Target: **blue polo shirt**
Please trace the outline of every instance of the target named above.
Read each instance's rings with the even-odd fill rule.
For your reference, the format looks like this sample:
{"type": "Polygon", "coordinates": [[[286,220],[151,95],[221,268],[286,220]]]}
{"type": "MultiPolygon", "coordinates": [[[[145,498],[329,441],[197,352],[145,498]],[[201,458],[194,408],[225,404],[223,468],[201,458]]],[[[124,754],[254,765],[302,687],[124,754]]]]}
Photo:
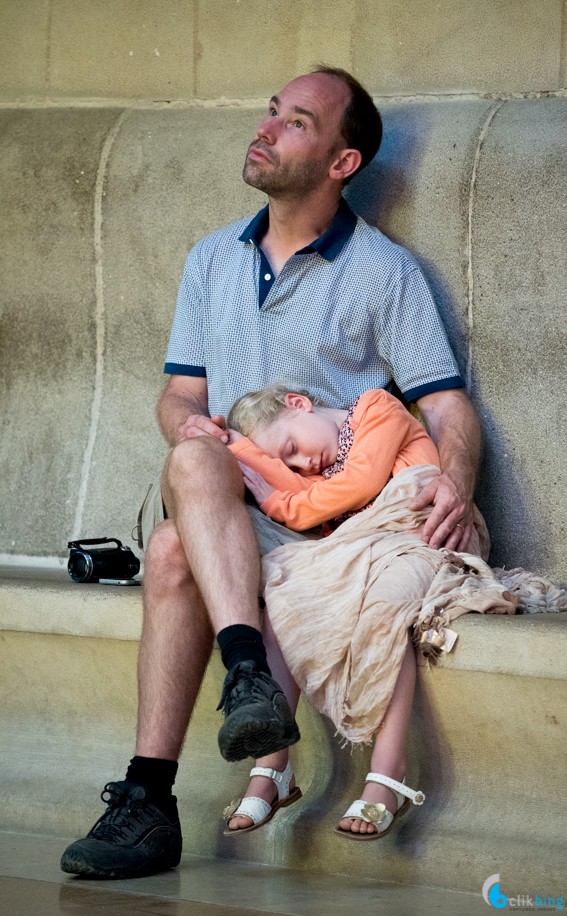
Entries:
{"type": "Polygon", "coordinates": [[[423,273],[409,253],[353,213],[343,199],[331,226],[319,239],[292,255],[276,278],[260,244],[268,228],[269,208],[264,208],[251,220],[241,220],[200,240],[189,253],[182,277],[164,371],[171,374],[207,377],[209,412],[226,416],[232,403],[244,393],[277,381],[307,389],[329,406],[347,408],[365,389],[397,386],[409,402],[431,392],[464,386],[423,273]]]}

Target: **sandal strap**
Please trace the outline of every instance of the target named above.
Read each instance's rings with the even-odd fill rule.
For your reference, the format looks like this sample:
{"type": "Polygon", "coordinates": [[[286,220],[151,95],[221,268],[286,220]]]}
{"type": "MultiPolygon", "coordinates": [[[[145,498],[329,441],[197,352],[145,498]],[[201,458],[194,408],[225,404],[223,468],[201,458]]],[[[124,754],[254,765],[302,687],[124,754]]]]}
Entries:
{"type": "Polygon", "coordinates": [[[275,783],[278,794],[278,802],[288,797],[290,784],[294,774],[291,764],[288,762],[284,771],[279,771],[271,768],[263,767],[253,767],[250,772],[250,777],[255,776],[263,776],[269,778],[275,783]]]}
{"type": "Polygon", "coordinates": [[[425,796],[423,792],[419,790],[414,790],[405,785],[405,784],[384,775],[370,772],[366,777],[366,782],[374,782],[385,786],[395,791],[398,796],[403,796],[410,799],[414,805],[422,805],[425,800],[425,796]]]}
{"type": "Polygon", "coordinates": [[[248,797],[241,800],[239,804],[236,802],[231,803],[223,812],[223,816],[226,822],[237,816],[245,816],[250,818],[254,825],[266,819],[272,809],[271,805],[263,799],[256,797],[248,797]]]}

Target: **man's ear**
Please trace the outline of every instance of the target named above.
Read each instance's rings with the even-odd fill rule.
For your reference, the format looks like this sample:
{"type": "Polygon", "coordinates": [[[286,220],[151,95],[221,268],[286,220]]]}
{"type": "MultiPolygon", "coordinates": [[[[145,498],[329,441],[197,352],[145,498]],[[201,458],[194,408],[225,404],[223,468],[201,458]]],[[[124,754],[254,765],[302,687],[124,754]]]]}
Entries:
{"type": "Polygon", "coordinates": [[[362,156],[359,150],[346,148],[348,149],[341,149],[332,163],[329,172],[329,178],[343,182],[349,177],[356,172],[360,165],[362,160],[362,156]]]}
{"type": "Polygon", "coordinates": [[[287,408],[293,410],[301,410],[307,412],[312,412],[313,408],[312,401],[306,396],[295,393],[289,393],[284,396],[284,403],[287,408]]]}

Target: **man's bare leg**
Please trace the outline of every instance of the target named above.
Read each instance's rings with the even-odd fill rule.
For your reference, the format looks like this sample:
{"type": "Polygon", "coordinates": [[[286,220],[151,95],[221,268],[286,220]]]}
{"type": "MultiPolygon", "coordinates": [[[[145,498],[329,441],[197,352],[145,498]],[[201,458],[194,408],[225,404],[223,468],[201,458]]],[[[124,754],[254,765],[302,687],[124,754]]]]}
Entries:
{"type": "Polygon", "coordinates": [[[163,494],[168,514],[174,521],[187,561],[200,592],[215,634],[226,626],[241,623],[260,629],[258,602],[258,588],[260,569],[257,541],[243,500],[244,485],[238,464],[226,446],[211,437],[201,437],[182,442],[170,452],[164,473],[163,494]]]}
{"type": "Polygon", "coordinates": [[[124,781],[107,784],[103,796],[109,807],[85,838],[71,844],[63,853],[61,867],[64,871],[89,877],[110,878],[128,878],[139,877],[176,866],[181,856],[182,840],[175,799],[171,794],[178,759],[188,723],[211,650],[212,630],[197,588],[189,570],[184,552],[173,522],[167,521],[157,527],[151,537],[146,551],[144,591],[145,613],[139,657],[139,711],[136,753],[124,781]]]}
{"type": "MultiPolygon", "coordinates": [[[[371,759],[371,771],[391,777],[401,782],[405,777],[405,743],[411,715],[416,675],[416,661],[414,646],[409,641],[392,697],[388,706],[382,727],[377,734],[371,759]]],[[[397,799],[393,791],[379,784],[367,783],[360,797],[364,800],[375,804],[382,803],[394,814],[398,806],[397,799]]],[[[354,819],[345,818],[340,821],[339,826],[341,830],[357,833],[376,833],[376,827],[358,818],[354,819]]]]}
{"type": "Polygon", "coordinates": [[[258,543],[243,499],[244,485],[239,465],[226,446],[210,436],[181,441],[169,454],[163,478],[163,494],[168,516],[172,517],[190,569],[215,635],[221,634],[223,660],[229,670],[221,698],[226,718],[219,733],[219,747],[226,760],[236,760],[263,752],[273,752],[299,739],[299,733],[283,693],[269,675],[261,637],[258,598],[260,567],[258,543]],[[244,655],[239,646],[243,637],[245,645],[244,655]]]}
{"type": "Polygon", "coordinates": [[[174,523],[168,519],[154,530],[146,550],[144,576],[144,618],[138,663],[139,708],[136,755],[178,760],[191,714],[211,652],[213,635],[208,617],[198,589],[192,576],[174,523]]]}
{"type": "Polygon", "coordinates": [[[153,531],[146,551],[144,573],[144,620],[138,663],[139,709],[136,755],[176,760],[179,756],[191,714],[211,652],[213,633],[210,616],[215,616],[218,629],[232,609],[232,602],[211,595],[211,585],[222,584],[224,569],[232,576],[225,587],[229,594],[234,576],[233,561],[240,554],[241,570],[235,606],[239,620],[259,627],[257,592],[259,569],[257,545],[253,534],[242,498],[243,486],[238,467],[222,444],[210,446],[203,440],[190,440],[170,453],[164,470],[162,490],[169,518],[153,531]],[[188,556],[203,569],[202,578],[214,613],[209,613],[191,570],[188,556]],[[230,539],[217,535],[236,526],[241,536],[230,539]],[[228,480],[224,480],[223,464],[228,470],[228,480]],[[210,526],[213,530],[212,536],[206,532],[210,526]],[[224,516],[230,517],[225,527],[224,516]],[[199,560],[204,551],[205,561],[199,560]]]}

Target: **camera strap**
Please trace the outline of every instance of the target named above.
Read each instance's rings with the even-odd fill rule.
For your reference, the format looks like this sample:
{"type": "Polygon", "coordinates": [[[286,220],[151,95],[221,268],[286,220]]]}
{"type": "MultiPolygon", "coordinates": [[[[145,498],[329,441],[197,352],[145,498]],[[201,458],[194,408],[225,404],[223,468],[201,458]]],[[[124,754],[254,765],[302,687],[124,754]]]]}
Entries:
{"type": "Polygon", "coordinates": [[[84,539],[68,542],[68,548],[81,548],[83,545],[88,546],[92,546],[98,544],[115,543],[119,549],[122,547],[122,543],[119,539],[106,537],[104,538],[84,539]]]}

